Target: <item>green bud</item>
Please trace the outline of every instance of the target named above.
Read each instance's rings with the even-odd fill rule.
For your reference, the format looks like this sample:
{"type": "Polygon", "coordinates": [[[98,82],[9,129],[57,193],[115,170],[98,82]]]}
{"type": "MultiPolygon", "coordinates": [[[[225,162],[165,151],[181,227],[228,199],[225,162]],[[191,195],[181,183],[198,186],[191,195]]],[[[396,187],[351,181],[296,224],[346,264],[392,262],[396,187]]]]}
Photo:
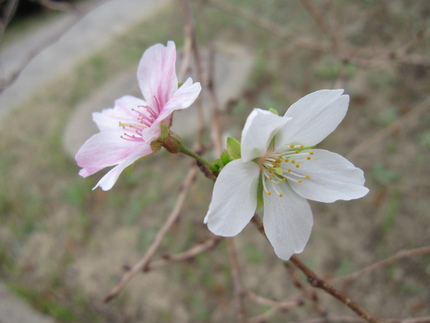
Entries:
{"type": "Polygon", "coordinates": [[[278,116],[279,116],[279,114],[277,110],[273,108],[270,108],[268,111],[278,116]]]}

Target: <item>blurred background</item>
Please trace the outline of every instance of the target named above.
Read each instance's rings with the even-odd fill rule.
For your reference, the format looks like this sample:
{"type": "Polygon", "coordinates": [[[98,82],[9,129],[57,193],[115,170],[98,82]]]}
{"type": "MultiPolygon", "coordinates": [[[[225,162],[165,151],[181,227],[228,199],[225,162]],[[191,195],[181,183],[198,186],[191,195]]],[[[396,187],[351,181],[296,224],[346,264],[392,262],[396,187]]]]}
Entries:
{"type": "MultiPolygon", "coordinates": [[[[236,322],[237,318],[233,283],[226,245],[223,240],[214,248],[184,262],[174,263],[137,275],[115,300],[105,305],[102,301],[126,268],[135,264],[144,254],[174,206],[187,170],[195,165],[187,156],[169,154],[164,151],[136,163],[132,172],[123,173],[111,191],[91,190],[105,171],[85,179],[80,177],[73,156],[84,140],[97,131],[91,120],[91,112],[111,107],[115,99],[126,94],[141,96],[136,80],[136,69],[143,51],[151,45],[175,40],[179,55],[178,74],[188,50],[183,51],[190,20],[184,18],[192,12],[196,43],[202,58],[185,71],[204,86],[201,100],[192,107],[175,115],[175,129],[191,147],[199,124],[196,111],[200,105],[206,116],[202,140],[206,158],[212,162],[216,158],[211,140],[214,112],[223,135],[238,138],[246,118],[254,107],[276,108],[282,115],[293,102],[312,91],[324,88],[343,88],[352,100],[345,121],[319,147],[339,153],[364,170],[370,194],[359,200],[329,204],[312,203],[315,224],[310,241],[299,258],[323,278],[331,281],[349,296],[379,317],[389,318],[396,322],[408,317],[413,322],[430,322],[430,201],[430,2],[425,0],[295,1],[267,0],[117,1],[0,1],[1,23],[0,38],[0,281],[50,322],[236,322]],[[391,261],[351,280],[349,276],[392,255],[391,261]],[[217,100],[211,100],[207,84],[213,84],[217,100]]],[[[246,289],[245,305],[249,322],[318,322],[328,315],[328,321],[359,322],[354,312],[319,290],[317,299],[307,288],[307,282],[299,272],[288,272],[256,228],[251,223],[235,240],[243,284],[246,289]],[[262,302],[255,294],[271,300],[300,300],[304,305],[285,311],[278,303],[262,302]]],[[[213,237],[202,222],[210,201],[213,183],[199,172],[178,219],[164,237],[154,259],[163,259],[163,255],[179,253],[213,237]]]]}

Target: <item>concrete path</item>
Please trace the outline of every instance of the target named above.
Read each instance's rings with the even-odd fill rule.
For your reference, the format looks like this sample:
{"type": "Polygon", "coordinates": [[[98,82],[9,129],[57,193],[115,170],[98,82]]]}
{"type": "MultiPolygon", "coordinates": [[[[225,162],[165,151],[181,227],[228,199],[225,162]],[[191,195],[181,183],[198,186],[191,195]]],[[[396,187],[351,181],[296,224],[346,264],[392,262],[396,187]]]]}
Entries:
{"type": "Polygon", "coordinates": [[[13,84],[5,89],[0,95],[0,122],[9,110],[15,106],[22,104],[31,95],[50,81],[74,67],[78,62],[97,50],[103,48],[115,36],[124,32],[153,14],[157,10],[171,1],[169,0],[105,0],[100,2],[94,1],[95,7],[78,20],[71,14],[65,14],[41,27],[6,48],[0,48],[0,78],[7,78],[25,59],[27,55],[54,37],[60,31],[68,29],[60,38],[32,59],[13,84]],[[73,25],[70,29],[65,27],[73,25]]]}

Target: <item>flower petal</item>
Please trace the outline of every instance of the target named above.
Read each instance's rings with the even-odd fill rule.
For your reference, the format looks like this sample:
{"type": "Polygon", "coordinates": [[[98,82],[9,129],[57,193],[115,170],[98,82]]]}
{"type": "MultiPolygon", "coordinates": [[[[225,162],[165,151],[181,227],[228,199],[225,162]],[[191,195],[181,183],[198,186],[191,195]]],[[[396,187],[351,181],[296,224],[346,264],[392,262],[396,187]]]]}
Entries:
{"type": "Polygon", "coordinates": [[[284,126],[289,120],[288,118],[278,116],[268,111],[260,109],[254,109],[248,117],[242,132],[241,154],[243,162],[249,162],[255,158],[264,156],[267,152],[269,146],[278,129],[284,126]]]}
{"type": "Polygon", "coordinates": [[[106,191],[113,187],[122,171],[129,166],[138,159],[145,156],[150,154],[153,152],[149,144],[145,144],[140,146],[139,148],[134,151],[115,167],[109,171],[106,175],[102,177],[95,187],[93,189],[100,187],[106,191]]]}
{"type": "Polygon", "coordinates": [[[343,91],[342,89],[339,90],[320,90],[309,94],[294,103],[286,112],[285,117],[292,117],[291,121],[279,131],[277,143],[277,147],[284,147],[290,144],[301,144],[307,146],[313,146],[317,144],[334,131],[345,116],[348,108],[349,100],[349,95],[342,95],[343,91]]]}
{"type": "Polygon", "coordinates": [[[288,181],[289,184],[298,194],[307,199],[329,203],[338,200],[348,200],[360,198],[367,194],[369,190],[364,186],[365,178],[362,170],[356,167],[345,158],[337,154],[325,150],[315,149],[311,159],[309,160],[304,160],[300,163],[300,167],[294,171],[303,175],[309,174],[311,178],[305,179],[300,183],[292,181],[288,181]]]}
{"type": "Polygon", "coordinates": [[[253,162],[244,163],[239,159],[230,162],[224,167],[216,180],[208,213],[203,222],[208,224],[208,229],[217,235],[224,236],[233,236],[240,233],[253,216],[257,205],[257,190],[259,174],[259,166],[253,162]]]}
{"type": "Polygon", "coordinates": [[[106,109],[101,112],[97,112],[93,113],[93,120],[101,131],[106,130],[115,130],[119,128],[119,123],[136,123],[137,116],[133,109],[138,109],[138,107],[143,107],[148,105],[146,102],[138,98],[131,96],[123,96],[115,101],[114,108],[106,109]]]}
{"type": "Polygon", "coordinates": [[[188,78],[186,82],[179,87],[178,91],[175,91],[166,104],[157,119],[157,120],[161,121],[163,120],[176,110],[184,109],[189,107],[195,101],[199,94],[202,88],[199,82],[193,83],[192,79],[188,78]]]}
{"type": "Polygon", "coordinates": [[[118,164],[125,159],[143,143],[141,142],[128,141],[121,138],[122,132],[120,127],[115,131],[103,131],[96,134],[87,140],[79,150],[75,157],[78,165],[83,168],[79,174],[84,177],[91,175],[100,170],[106,167],[118,164]]]}
{"type": "Polygon", "coordinates": [[[137,72],[137,76],[140,88],[145,99],[152,108],[157,109],[159,113],[162,108],[167,102],[172,94],[178,87],[178,81],[175,70],[176,56],[176,49],[174,41],[169,41],[166,47],[161,44],[157,44],[152,46],[145,51],[141,59],[137,72]]]}
{"type": "Polygon", "coordinates": [[[303,198],[294,192],[288,185],[284,183],[277,185],[270,181],[266,183],[268,190],[275,191],[275,184],[277,190],[285,195],[282,197],[275,195],[264,195],[264,214],[263,221],[266,234],[274,249],[277,256],[284,260],[288,260],[293,254],[302,252],[310,236],[313,223],[312,211],[308,202],[303,198]]]}

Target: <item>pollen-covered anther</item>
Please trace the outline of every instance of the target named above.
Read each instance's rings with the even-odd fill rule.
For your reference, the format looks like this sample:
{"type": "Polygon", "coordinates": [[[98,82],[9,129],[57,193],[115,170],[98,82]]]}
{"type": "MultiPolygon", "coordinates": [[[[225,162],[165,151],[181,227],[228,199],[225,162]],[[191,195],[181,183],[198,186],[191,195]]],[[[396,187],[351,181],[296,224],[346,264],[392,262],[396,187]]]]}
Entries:
{"type": "Polygon", "coordinates": [[[307,156],[306,159],[309,160],[312,158],[309,156],[307,156]]]}
{"type": "Polygon", "coordinates": [[[295,146],[296,145],[290,144],[290,148],[294,148],[295,146]]]}
{"type": "Polygon", "coordinates": [[[310,178],[310,176],[311,175],[307,174],[306,173],[305,178],[310,178]]]}
{"type": "Polygon", "coordinates": [[[281,193],[280,192],[279,197],[283,197],[284,195],[285,194],[281,193]]]}
{"type": "Polygon", "coordinates": [[[268,194],[266,195],[271,195],[273,194],[269,191],[265,192],[268,194]]]}
{"type": "Polygon", "coordinates": [[[302,180],[297,180],[298,183],[302,183],[302,180]]]}
{"type": "Polygon", "coordinates": [[[300,164],[296,164],[295,166],[296,168],[300,168],[300,164]]]}

